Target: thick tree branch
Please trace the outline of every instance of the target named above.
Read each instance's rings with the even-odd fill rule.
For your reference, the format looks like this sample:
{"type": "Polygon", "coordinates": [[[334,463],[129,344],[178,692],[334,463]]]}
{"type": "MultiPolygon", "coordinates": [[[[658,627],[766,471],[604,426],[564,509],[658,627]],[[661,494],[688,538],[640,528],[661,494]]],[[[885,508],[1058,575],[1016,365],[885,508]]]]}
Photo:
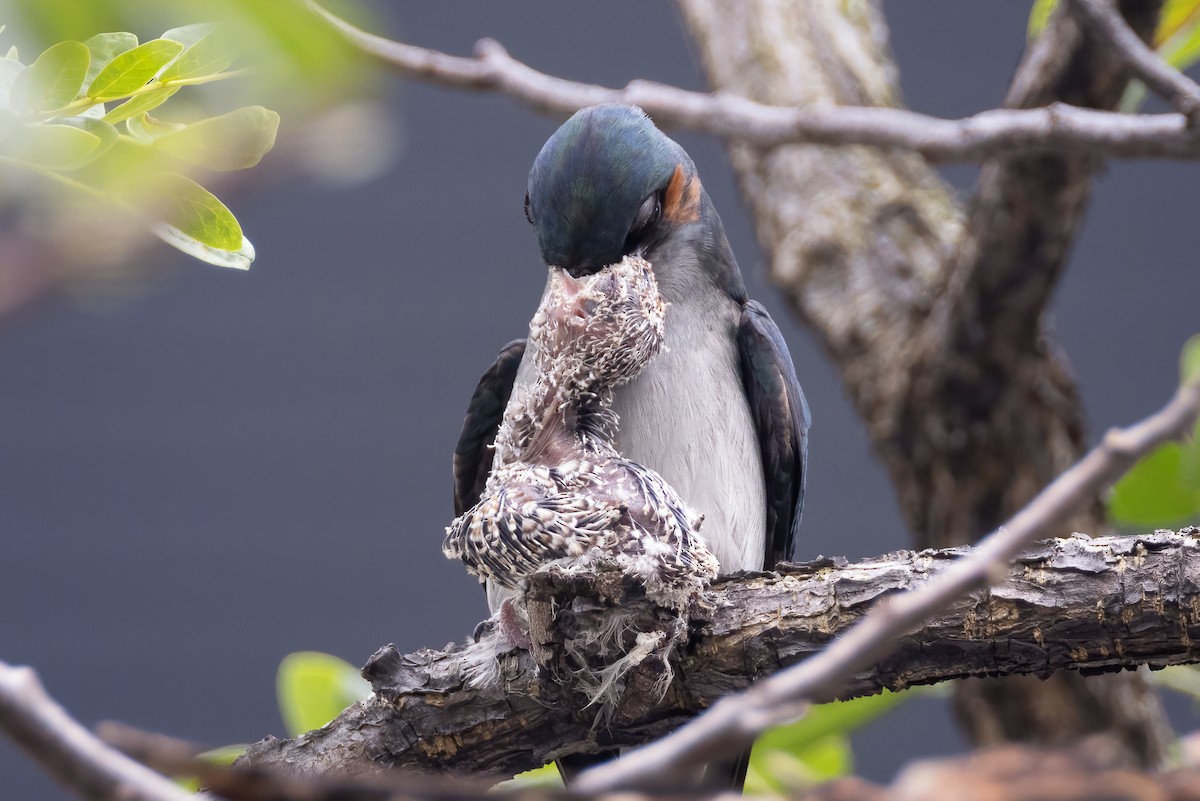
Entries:
{"type": "Polygon", "coordinates": [[[180,787],[104,744],[77,722],[47,694],[31,668],[10,666],[0,660],[0,727],[45,768],[48,774],[81,797],[98,801],[188,801],[192,796],[180,787]]]}
{"type": "MultiPolygon", "coordinates": [[[[1073,382],[1039,320],[1078,226],[1090,184],[1092,156],[1070,152],[998,159],[984,166],[968,218],[924,161],[893,151],[796,145],[765,150],[733,141],[729,151],[774,278],[831,355],[880,457],[887,466],[911,531],[920,545],[944,546],[973,539],[994,527],[1078,458],[1085,442],[1082,407],[1073,382]]],[[[779,106],[894,105],[898,91],[882,13],[874,2],[850,7],[830,0],[791,4],[749,0],[736,6],[713,0],[678,0],[714,88],[779,106]]],[[[1147,765],[1162,759],[1167,738],[1157,704],[1142,682],[1132,675],[1083,682],[1067,675],[1051,688],[1027,680],[1025,691],[1003,692],[973,707],[971,732],[979,742],[1018,737],[1055,745],[1102,732],[1125,743],[1129,753],[1147,765]]],[[[1044,105],[1058,98],[1081,104],[1114,104],[1124,85],[1124,72],[1101,47],[1088,45],[1072,15],[1060,13],[1023,60],[1004,102],[1011,106],[1044,105]]],[[[1158,0],[1122,0],[1122,10],[1152,29],[1158,0]]],[[[1061,531],[1099,530],[1094,505],[1061,531]]]]}
{"type": "Polygon", "coordinates": [[[475,58],[459,57],[386,39],[356,28],[310,1],[310,7],[365,52],[384,61],[404,75],[450,88],[502,93],[537,111],[565,116],[589,104],[621,102],[641,106],[663,127],[686,127],[761,147],[790,143],[872,146],[912,150],[933,161],[977,161],[1000,154],[1069,150],[1110,158],[1200,158],[1200,138],[1182,114],[1124,115],[1062,105],[1043,109],[989,111],[958,120],[941,119],[897,108],[852,107],[800,108],[768,105],[731,94],[693,92],[649,81],[633,81],[621,90],[567,80],[542,73],[512,58],[497,41],[480,40],[475,58]]]}
{"type": "MultiPolygon", "coordinates": [[[[695,642],[678,664],[677,677],[662,705],[649,710],[635,699],[618,709],[607,725],[596,726],[595,709],[585,709],[569,687],[543,679],[529,654],[517,651],[503,658],[504,686],[475,689],[464,680],[461,646],[402,655],[393,647],[381,649],[364,668],[376,693],[324,728],[290,741],[268,738],[253,747],[240,764],[283,767],[303,772],[343,773],[391,767],[500,775],[532,768],[564,754],[638,744],[661,735],[755,679],[823,651],[883,598],[916,596],[902,591],[931,586],[935,578],[964,573],[966,548],[898,554],[850,565],[827,561],[783,567],[779,574],[754,574],[722,580],[713,587],[711,612],[697,623],[695,642]]],[[[1073,538],[1048,542],[1022,554],[997,586],[962,599],[900,639],[898,647],[866,669],[853,673],[836,697],[846,698],[961,677],[1021,673],[1044,677],[1057,670],[1107,671],[1149,663],[1154,667],[1200,660],[1193,643],[1200,639],[1200,529],[1133,537],[1073,538]]],[[[559,598],[558,637],[596,624],[615,591],[587,580],[546,575],[533,587],[534,598],[559,598]]]]}
{"type": "MultiPolygon", "coordinates": [[[[899,435],[901,469],[893,471],[923,547],[942,547],[962,543],[989,531],[1078,458],[1085,448],[1082,410],[1073,381],[1041,320],[1082,223],[1098,159],[1084,152],[1063,152],[990,159],[983,165],[964,229],[943,272],[944,284],[924,332],[925,351],[917,357],[911,391],[905,399],[899,435]],[[1008,481],[1017,462],[1023,462],[1028,476],[1008,481]],[[908,484],[940,487],[940,492],[914,491],[908,484]],[[1037,399],[1049,414],[1031,412],[1031,399],[1037,399]],[[970,463],[969,477],[960,471],[970,463]]],[[[1004,104],[1025,109],[1065,101],[1078,107],[1115,109],[1129,81],[1125,65],[1109,46],[1085,36],[1073,15],[1059,12],[1022,58],[1004,104]]],[[[1120,13],[1126,14],[1140,36],[1150,36],[1155,28],[1160,0],[1122,0],[1121,10],[1105,5],[1128,32],[1120,13]]],[[[1101,520],[1092,508],[1073,523],[1080,530],[1096,530],[1101,520]]]]}
{"type": "MultiPolygon", "coordinates": [[[[456,768],[485,773],[516,771],[566,753],[623,745],[659,733],[700,708],[713,708],[647,747],[580,776],[576,786],[582,792],[675,785],[695,764],[742,750],[764,729],[803,714],[806,703],[984,673],[1049,675],[1058,669],[1103,670],[1147,664],[1158,666],[1198,660],[1191,643],[1200,632],[1200,528],[1133,538],[1067,539],[1044,544],[1008,567],[1020,549],[1063,522],[1078,506],[1156,446],[1191,431],[1200,411],[1199,377],[1183,386],[1163,410],[1126,430],[1110,430],[1103,442],[1010,521],[967,555],[929,551],[851,567],[822,563],[718,582],[692,619],[699,631],[664,700],[649,692],[663,669],[647,660],[628,674],[620,701],[597,734],[597,723],[563,711],[586,709],[568,684],[546,682],[528,651],[507,655],[502,681],[473,682],[462,647],[402,657],[393,647],[381,649],[363,671],[375,693],[324,728],[291,742],[263,741],[246,753],[242,765],[277,765],[334,773],[390,766],[456,768]],[[727,695],[734,686],[797,660],[801,663],[756,682],[747,693],[727,695]]],[[[183,798],[173,786],[105,747],[44,694],[32,671],[0,664],[0,724],[53,773],[86,798],[126,797],[156,801],[183,798]]],[[[612,606],[629,615],[641,588],[618,572],[592,577],[551,570],[534,576],[525,598],[538,651],[578,654],[591,632],[603,629],[612,606]]],[[[654,618],[659,611],[641,604],[642,614],[654,618]]]]}
{"type": "MultiPolygon", "coordinates": [[[[1080,456],[1086,446],[1084,411],[1071,373],[1044,322],[1048,306],[1082,226],[1100,158],[1085,151],[1063,151],[991,158],[982,165],[964,229],[942,274],[943,287],[923,332],[923,349],[917,349],[908,395],[901,396],[898,435],[886,445],[892,473],[920,547],[944,547],[969,541],[994,527],[1080,456]]],[[[955,702],[960,718],[978,744],[993,744],[1038,733],[1044,741],[1063,743],[1074,731],[1117,731],[1148,764],[1160,760],[1165,742],[1156,702],[1132,675],[1085,681],[1079,675],[1063,674],[1051,682],[1033,685],[1023,680],[968,683],[955,688],[955,702]],[[1125,700],[1138,693],[1144,697],[1132,704],[1125,700]]],[[[1065,3],[1023,56],[1004,100],[1006,108],[1045,107],[1059,102],[1102,110],[1116,109],[1131,76],[1120,53],[1085,27],[1065,3]]],[[[1161,0],[1120,0],[1103,8],[1138,43],[1154,34],[1161,0]]],[[[1100,531],[1103,520],[1098,498],[1082,507],[1065,530],[1100,531]]]]}
{"type": "Polygon", "coordinates": [[[749,691],[722,699],[713,709],[669,735],[618,760],[586,772],[576,782],[581,790],[597,791],[642,786],[654,781],[678,779],[681,771],[716,757],[727,757],[751,746],[755,738],[769,727],[797,717],[797,704],[833,698],[848,682],[845,678],[867,668],[886,655],[901,636],[975,589],[989,585],[1025,547],[1050,534],[1159,444],[1189,434],[1200,412],[1200,381],[1200,377],[1182,386],[1166,408],[1125,430],[1110,430],[1099,445],[1045,489],[1005,525],[982,540],[975,549],[940,576],[921,587],[884,600],[861,621],[819,653],[799,665],[757,683],[749,691]]]}
{"type": "MultiPolygon", "coordinates": [[[[898,92],[882,14],[875,3],[678,0],[716,93],[709,95],[640,82],[618,91],[552,78],[513,60],[493,43],[483,43],[477,59],[460,59],[379,39],[332,19],[353,42],[412,76],[449,86],[504,93],[536,109],[564,115],[588,103],[621,101],[642,104],[663,125],[682,125],[725,136],[774,278],[831,354],[897,488],[908,522],[922,544],[948,544],[976,537],[1013,512],[1080,454],[1084,441],[1082,409],[1073,382],[1039,323],[1082,219],[1097,160],[1176,146],[1190,152],[1200,140],[1183,115],[1122,115],[1111,112],[1128,78],[1127,59],[1083,32],[1074,15],[1061,12],[1023,60],[1001,109],[958,121],[938,120],[898,109],[898,92]],[[986,160],[969,218],[965,217],[922,157],[986,160]]],[[[1003,714],[977,715],[976,737],[989,742],[1020,735],[1058,744],[1086,733],[1107,732],[1126,741],[1130,752],[1149,765],[1161,758],[1164,740],[1156,705],[1135,676],[1083,683],[1070,677],[1047,693],[1020,692],[1021,704],[1005,694],[986,706],[1003,714]]],[[[1161,0],[1119,0],[1120,12],[1140,37],[1153,30],[1161,0]]],[[[1075,528],[1098,530],[1094,505],[1076,518],[1075,528]]]]}

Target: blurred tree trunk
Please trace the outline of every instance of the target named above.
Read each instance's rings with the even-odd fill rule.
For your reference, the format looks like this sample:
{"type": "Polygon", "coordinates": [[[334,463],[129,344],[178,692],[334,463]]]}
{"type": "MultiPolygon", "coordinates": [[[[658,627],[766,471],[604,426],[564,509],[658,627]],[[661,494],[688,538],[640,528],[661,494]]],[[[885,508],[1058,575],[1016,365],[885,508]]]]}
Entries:
{"type": "MultiPolygon", "coordinates": [[[[832,358],[897,491],[903,512],[919,547],[941,547],[973,541],[1001,523],[1084,452],[1084,415],[1077,389],[1046,321],[1047,305],[1084,216],[1096,161],[1068,154],[999,159],[983,164],[975,196],[964,210],[921,156],[860,147],[790,146],[762,150],[731,142],[729,152],[774,281],[832,358]]],[[[897,78],[883,15],[875,3],[831,0],[678,0],[713,88],[777,105],[899,105],[897,78]]],[[[1061,673],[1046,681],[1023,679],[963,681],[955,693],[961,720],[977,745],[1023,740],[1057,745],[1098,734],[1140,765],[1160,763],[1170,735],[1160,703],[1137,673],[1088,678],[1061,673]]],[[[1060,13],[1024,56],[1006,98],[1006,106],[1040,106],[1058,100],[1099,108],[1115,108],[1128,80],[1109,53],[1090,45],[1069,16],[1060,13]]],[[[1151,35],[1162,0],[1122,0],[1120,9],[1140,36],[1151,35]]],[[[1103,529],[1099,501],[1070,527],[1095,533],[1103,529]]]]}

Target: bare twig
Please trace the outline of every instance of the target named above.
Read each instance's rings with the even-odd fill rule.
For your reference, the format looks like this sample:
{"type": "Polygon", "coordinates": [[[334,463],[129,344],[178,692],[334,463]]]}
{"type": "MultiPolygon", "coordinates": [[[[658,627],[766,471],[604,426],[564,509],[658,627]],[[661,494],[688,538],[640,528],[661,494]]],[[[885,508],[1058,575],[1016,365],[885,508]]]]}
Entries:
{"type": "Polygon", "coordinates": [[[538,111],[565,116],[587,105],[618,102],[639,105],[663,127],[685,127],[760,146],[794,143],[871,146],[910,149],[938,162],[970,162],[1001,154],[1039,152],[1068,148],[1110,158],[1200,158],[1200,140],[1182,114],[1130,115],[1058,105],[1039,109],[986,111],[967,118],[948,120],[894,108],[840,106],[815,108],[789,108],[767,105],[729,94],[693,92],[650,81],[633,81],[621,90],[567,80],[542,73],[512,58],[498,42],[486,39],[478,42],[476,58],[458,57],[369,34],[309,1],[309,6],[361,50],[388,63],[403,74],[446,87],[502,93],[538,111]]]}
{"type": "MultiPolygon", "coordinates": [[[[1137,801],[1194,801],[1200,791],[1200,771],[1193,762],[1171,773],[1149,774],[1105,763],[1095,752],[1010,746],[951,758],[923,760],[906,766],[888,789],[854,778],[843,778],[790,796],[803,801],[960,801],[966,798],[986,798],[992,801],[1090,801],[1098,797],[1137,801]]],[[[425,777],[393,771],[370,777],[299,777],[281,772],[203,763],[188,756],[186,743],[122,727],[119,747],[127,748],[152,767],[173,774],[196,775],[210,792],[237,801],[504,801],[666,801],[677,798],[695,801],[731,801],[731,795],[680,787],[675,793],[583,795],[551,787],[489,788],[488,784],[459,782],[447,777],[425,777]]]]}
{"type": "Polygon", "coordinates": [[[1200,116],[1200,86],[1167,63],[1132,30],[1114,6],[1100,0],[1072,0],[1073,10],[1084,22],[1090,31],[1109,44],[1133,72],[1152,90],[1169,102],[1194,125],[1200,116]]]}
{"type": "Polygon", "coordinates": [[[1181,387],[1169,404],[1155,414],[1129,428],[1109,430],[1099,445],[1042,491],[1008,523],[981,541],[973,553],[921,588],[887,599],[838,640],[816,656],[754,685],[748,691],[721,699],[713,708],[675,732],[620,759],[585,772],[575,783],[581,792],[597,792],[626,787],[653,786],[676,779],[691,766],[741,751],[766,729],[802,715],[808,702],[833,696],[851,675],[888,653],[898,638],[934,613],[979,587],[995,582],[1008,563],[1023,547],[1049,534],[1144,455],[1163,442],[1188,434],[1200,413],[1200,378],[1181,387]]]}
{"type": "Polygon", "coordinates": [[[0,661],[0,727],[45,768],[50,775],[82,798],[100,801],[185,801],[193,796],[174,783],[104,744],[77,722],[46,693],[34,671],[27,667],[15,667],[0,661]]]}

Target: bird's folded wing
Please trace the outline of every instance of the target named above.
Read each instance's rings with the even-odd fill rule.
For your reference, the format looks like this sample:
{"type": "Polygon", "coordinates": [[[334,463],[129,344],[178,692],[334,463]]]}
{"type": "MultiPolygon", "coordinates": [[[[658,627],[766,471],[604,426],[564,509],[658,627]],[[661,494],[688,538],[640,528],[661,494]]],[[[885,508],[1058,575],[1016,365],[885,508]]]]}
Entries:
{"type": "Polygon", "coordinates": [[[763,466],[767,505],[767,551],[763,568],[769,569],[778,561],[786,561],[792,557],[797,529],[801,516],[804,498],[810,413],[786,344],[779,329],[764,308],[755,301],[748,301],[744,307],[738,332],[738,341],[744,387],[756,428],[763,466]]]}

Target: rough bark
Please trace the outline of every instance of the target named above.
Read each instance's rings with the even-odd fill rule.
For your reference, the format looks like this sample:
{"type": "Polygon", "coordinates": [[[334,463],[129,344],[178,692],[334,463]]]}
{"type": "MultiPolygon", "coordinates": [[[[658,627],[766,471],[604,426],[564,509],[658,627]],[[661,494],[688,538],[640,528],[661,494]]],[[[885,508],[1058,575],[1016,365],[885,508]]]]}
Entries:
{"type": "MultiPolygon", "coordinates": [[[[829,561],[783,566],[778,574],[749,574],[719,581],[691,618],[691,642],[675,663],[675,678],[661,704],[649,703],[644,690],[661,672],[661,665],[645,663],[632,674],[620,704],[604,723],[564,678],[570,672],[551,666],[552,682],[527,651],[512,652],[501,659],[502,686],[472,688],[463,675],[463,645],[402,655],[392,645],[379,650],[363,670],[375,693],[324,728],[290,741],[269,738],[252,747],[241,763],[334,773],[386,767],[509,775],[564,755],[638,744],[666,732],[730,692],[817,651],[851,625],[881,596],[917,586],[944,570],[965,548],[902,553],[850,565],[829,561]]],[[[1200,635],[1200,528],[1135,537],[1056,539],[1027,552],[1009,570],[1007,581],[960,602],[906,638],[890,656],[854,678],[841,698],[971,676],[1027,674],[1041,679],[1059,670],[1102,672],[1148,664],[1154,667],[1200,660],[1193,643],[1200,635]]],[[[619,581],[541,574],[529,593],[531,619],[543,615],[541,648],[556,655],[576,632],[595,631],[615,604],[628,610],[638,590],[619,581]]]]}
{"type": "MultiPolygon", "coordinates": [[[[983,165],[975,197],[964,213],[932,170],[918,155],[869,149],[796,146],[760,149],[732,141],[729,152],[776,283],[831,356],[897,491],[903,511],[919,547],[943,547],[975,540],[1008,517],[1081,454],[1085,441],[1083,409],[1073,380],[1043,317],[1083,218],[1096,160],[1064,153],[994,160],[983,165]]],[[[883,16],[872,3],[678,0],[713,87],[777,105],[894,105],[898,95],[883,16]]],[[[1131,675],[1085,681],[1070,674],[1050,685],[1020,681],[965,684],[959,691],[967,729],[978,744],[1023,739],[1059,744],[1099,732],[1109,732],[1145,765],[1162,760],[1167,738],[1162,710],[1138,677],[1131,675]]],[[[1097,108],[1114,108],[1128,79],[1109,50],[1091,45],[1073,20],[1060,13],[1023,59],[1005,101],[1011,107],[1031,107],[1059,100],[1097,108]]],[[[1139,35],[1152,31],[1161,3],[1157,0],[1122,0],[1121,9],[1139,35]]],[[[1078,530],[1099,530],[1099,504],[1071,523],[1078,530]]]]}
{"type": "MultiPolygon", "coordinates": [[[[1028,157],[997,159],[983,164],[965,229],[946,274],[947,285],[931,318],[931,351],[905,405],[902,452],[914,458],[905,474],[916,485],[902,492],[924,547],[946,546],[991,529],[1076,459],[1086,446],[1083,408],[1073,379],[1045,322],[1047,307],[1083,220],[1098,159],[1062,152],[1028,157]],[[970,463],[971,479],[963,481],[960,470],[970,463]]],[[[993,744],[1041,732],[1040,739],[1062,744],[1079,731],[1114,729],[1150,764],[1162,757],[1162,738],[1153,730],[1159,725],[1142,715],[1148,693],[1124,679],[1089,682],[1066,675],[1041,691],[1020,680],[971,682],[956,689],[958,716],[977,744],[993,744]]],[[[1091,108],[1114,109],[1129,81],[1110,49],[1086,38],[1072,16],[1060,13],[1024,56],[1005,100],[1006,108],[1031,108],[1060,101],[1091,108]]],[[[1123,0],[1120,9],[1135,32],[1148,39],[1158,19],[1159,1],[1123,0]]],[[[1078,530],[1098,531],[1103,516],[1098,502],[1072,522],[1078,530]]]]}

